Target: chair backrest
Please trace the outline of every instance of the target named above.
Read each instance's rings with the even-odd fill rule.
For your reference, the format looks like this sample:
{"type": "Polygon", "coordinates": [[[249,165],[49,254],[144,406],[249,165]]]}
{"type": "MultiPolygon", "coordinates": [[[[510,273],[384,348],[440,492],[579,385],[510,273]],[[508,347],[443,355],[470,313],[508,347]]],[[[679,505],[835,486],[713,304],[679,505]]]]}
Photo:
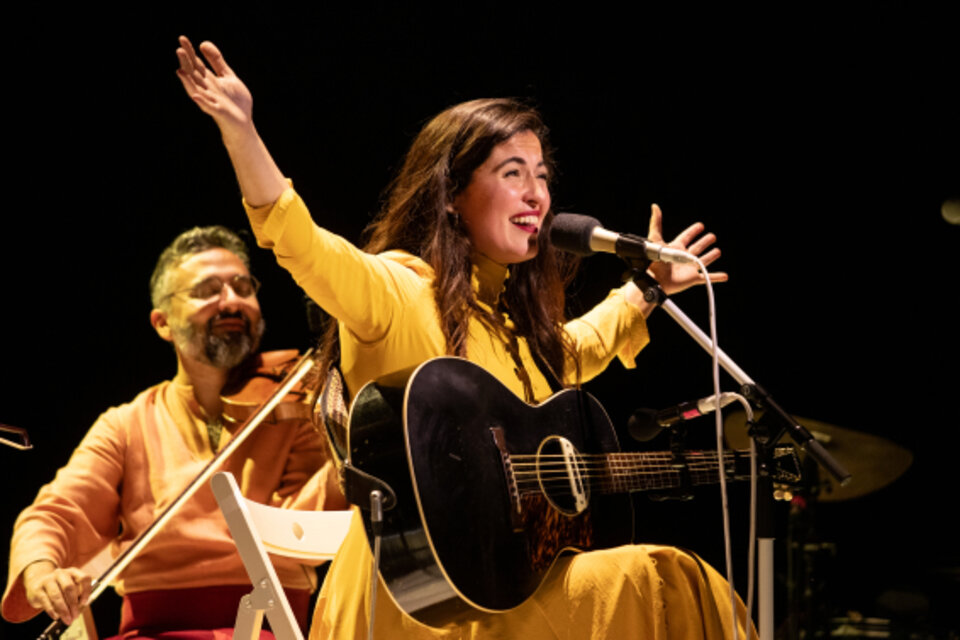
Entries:
{"type": "Polygon", "coordinates": [[[243,497],[233,475],[228,472],[219,472],[211,478],[211,487],[226,520],[254,590],[240,602],[234,634],[235,639],[257,638],[264,613],[268,616],[273,631],[278,640],[302,640],[302,635],[278,577],[267,553],[297,558],[309,564],[318,564],[333,557],[347,533],[352,515],[352,511],[300,511],[271,507],[250,501],[243,497]]]}
{"type": "Polygon", "coordinates": [[[262,542],[269,553],[305,560],[309,564],[317,564],[333,559],[348,531],[352,515],[352,510],[322,511],[302,511],[272,507],[247,500],[244,501],[262,542]]]}

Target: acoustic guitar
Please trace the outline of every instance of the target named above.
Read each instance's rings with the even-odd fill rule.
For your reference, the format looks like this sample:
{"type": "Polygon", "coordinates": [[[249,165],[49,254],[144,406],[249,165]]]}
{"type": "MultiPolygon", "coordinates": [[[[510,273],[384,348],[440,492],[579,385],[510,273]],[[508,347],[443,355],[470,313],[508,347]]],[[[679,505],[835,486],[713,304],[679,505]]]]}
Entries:
{"type": "MultiPolygon", "coordinates": [[[[395,374],[367,384],[358,392],[350,411],[347,446],[350,464],[391,486],[397,505],[384,512],[380,572],[391,596],[404,611],[427,625],[440,625],[478,611],[498,612],[516,607],[533,594],[559,554],[566,549],[587,550],[634,542],[634,514],[629,492],[667,490],[688,483],[696,485],[718,482],[720,464],[716,452],[686,451],[680,460],[670,452],[621,453],[613,426],[601,404],[585,390],[563,390],[537,406],[526,404],[481,367],[457,357],[440,357],[426,362],[410,372],[395,374]]],[[[748,477],[749,459],[747,452],[727,451],[721,464],[728,479],[748,477]]],[[[774,480],[797,481],[800,467],[792,447],[782,447],[774,480]]],[[[363,514],[371,548],[374,540],[368,511],[363,514]]]]}

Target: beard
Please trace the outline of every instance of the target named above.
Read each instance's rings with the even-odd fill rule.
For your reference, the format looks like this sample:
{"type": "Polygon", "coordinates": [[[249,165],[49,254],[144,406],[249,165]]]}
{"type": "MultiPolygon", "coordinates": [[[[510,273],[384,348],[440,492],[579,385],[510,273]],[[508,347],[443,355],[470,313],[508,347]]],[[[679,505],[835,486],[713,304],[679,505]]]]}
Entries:
{"type": "Polygon", "coordinates": [[[171,324],[171,332],[175,344],[181,352],[192,358],[221,369],[232,369],[257,350],[261,338],[265,330],[265,320],[261,317],[256,327],[252,327],[249,318],[238,312],[222,312],[211,318],[200,328],[188,322],[183,325],[171,324]],[[214,333],[213,326],[215,322],[226,318],[242,318],[245,329],[241,332],[214,333]]]}

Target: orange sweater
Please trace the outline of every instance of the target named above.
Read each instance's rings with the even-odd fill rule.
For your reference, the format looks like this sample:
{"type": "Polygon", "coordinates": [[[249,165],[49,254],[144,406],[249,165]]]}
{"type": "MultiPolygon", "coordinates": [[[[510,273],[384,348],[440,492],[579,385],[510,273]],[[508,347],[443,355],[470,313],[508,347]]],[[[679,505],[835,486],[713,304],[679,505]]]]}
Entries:
{"type": "MultiPolygon", "coordinates": [[[[23,621],[39,613],[26,602],[21,576],[24,567],[44,558],[62,567],[84,565],[108,544],[114,558],[170,504],[214,456],[200,408],[194,400],[192,387],[165,381],[139,394],[131,403],[109,409],[96,422],[54,481],[41,489],[34,503],[20,514],[14,529],[7,587],[2,603],[2,616],[12,622],[23,621]]],[[[139,591],[250,583],[210,488],[202,487],[122,574],[115,586],[120,595],[139,591]]],[[[221,467],[235,474],[244,496],[262,503],[298,509],[344,508],[335,487],[336,476],[323,442],[309,423],[284,423],[261,425],[221,467]]],[[[315,589],[315,571],[289,559],[276,559],[278,575],[287,588],[315,589]]],[[[221,437],[220,447],[230,441],[227,426],[221,437]]]]}

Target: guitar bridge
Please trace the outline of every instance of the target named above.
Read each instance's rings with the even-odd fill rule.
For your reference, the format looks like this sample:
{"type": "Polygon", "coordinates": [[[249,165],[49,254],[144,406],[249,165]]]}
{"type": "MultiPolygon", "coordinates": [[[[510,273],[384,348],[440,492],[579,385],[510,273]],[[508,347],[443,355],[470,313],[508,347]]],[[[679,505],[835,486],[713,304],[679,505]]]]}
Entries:
{"type": "Polygon", "coordinates": [[[523,531],[522,510],[518,488],[509,451],[508,451],[502,427],[491,427],[490,430],[495,444],[499,452],[505,479],[510,507],[512,529],[516,532],[523,531]]]}

